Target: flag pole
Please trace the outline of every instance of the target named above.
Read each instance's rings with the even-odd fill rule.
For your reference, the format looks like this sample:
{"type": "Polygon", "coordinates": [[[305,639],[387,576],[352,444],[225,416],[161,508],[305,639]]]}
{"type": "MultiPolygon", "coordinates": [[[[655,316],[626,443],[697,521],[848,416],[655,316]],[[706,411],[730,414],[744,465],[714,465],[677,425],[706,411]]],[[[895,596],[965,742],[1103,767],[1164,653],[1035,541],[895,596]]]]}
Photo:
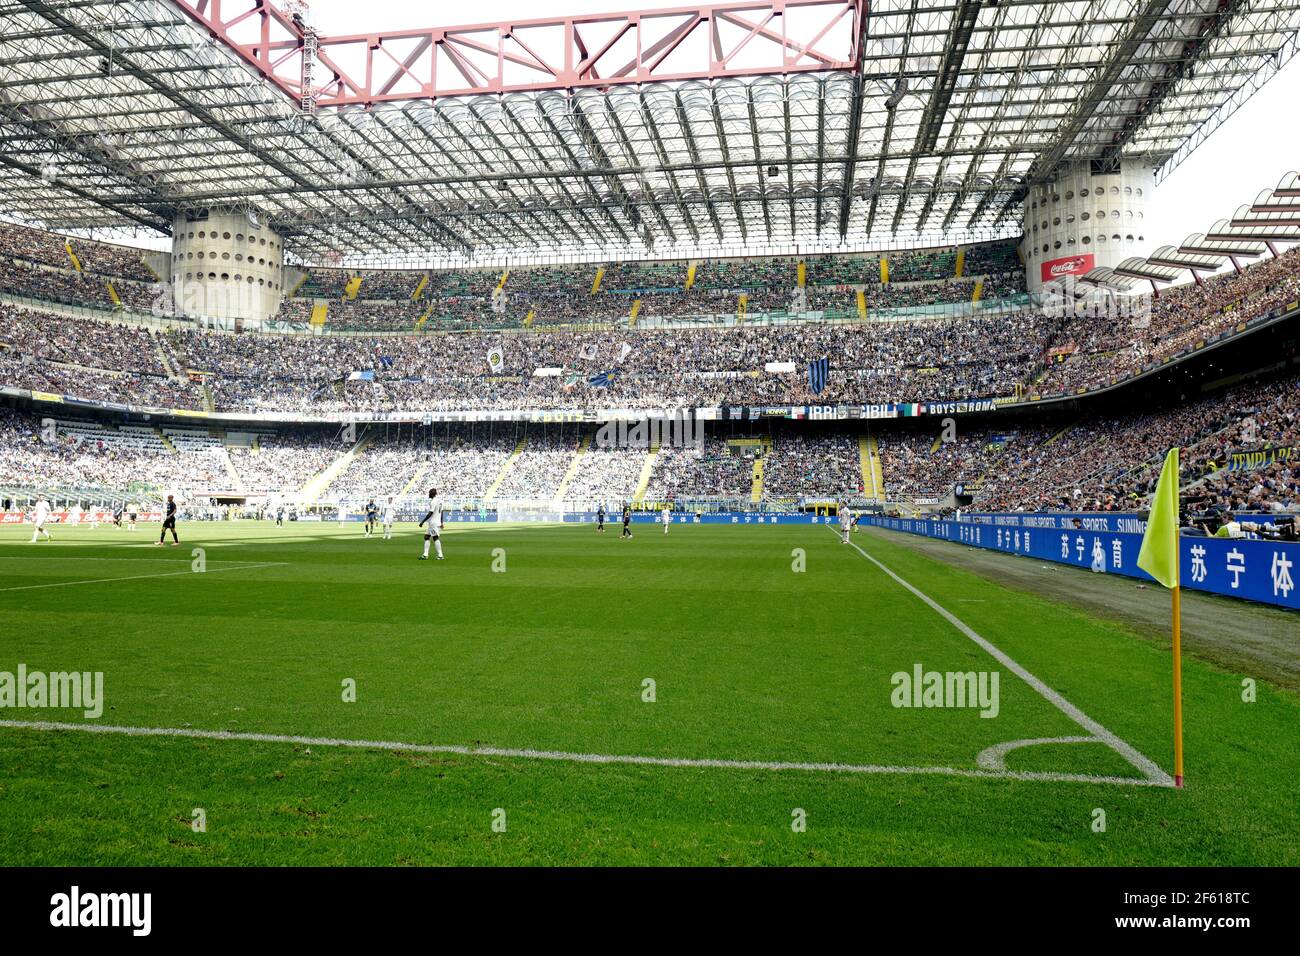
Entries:
{"type": "Polygon", "coordinates": [[[1174,742],[1175,786],[1179,788],[1183,787],[1183,730],[1182,707],[1181,668],[1181,613],[1180,584],[1176,583],[1172,590],[1172,639],[1175,741],[1174,742]]]}
{"type": "MultiPolygon", "coordinates": [[[[1183,729],[1181,663],[1181,567],[1179,510],[1180,492],[1176,492],[1179,496],[1175,500],[1176,515],[1173,524],[1174,547],[1173,551],[1174,585],[1172,589],[1172,643],[1174,710],[1174,755],[1175,787],[1182,788],[1184,771],[1183,760],[1183,729]]],[[[1175,457],[1175,467],[1178,471],[1180,463],[1175,457]]],[[[1175,448],[1175,456],[1180,454],[1175,448]]]]}

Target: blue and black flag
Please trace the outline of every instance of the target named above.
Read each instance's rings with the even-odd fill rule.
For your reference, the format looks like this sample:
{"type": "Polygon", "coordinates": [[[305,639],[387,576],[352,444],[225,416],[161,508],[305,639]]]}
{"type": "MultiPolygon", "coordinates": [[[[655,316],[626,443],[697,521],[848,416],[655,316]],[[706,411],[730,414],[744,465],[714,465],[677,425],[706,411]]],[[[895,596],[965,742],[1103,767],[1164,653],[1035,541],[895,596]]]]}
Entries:
{"type": "Polygon", "coordinates": [[[808,377],[809,387],[813,394],[820,394],[825,388],[829,378],[829,359],[825,357],[810,362],[808,368],[808,377]]]}

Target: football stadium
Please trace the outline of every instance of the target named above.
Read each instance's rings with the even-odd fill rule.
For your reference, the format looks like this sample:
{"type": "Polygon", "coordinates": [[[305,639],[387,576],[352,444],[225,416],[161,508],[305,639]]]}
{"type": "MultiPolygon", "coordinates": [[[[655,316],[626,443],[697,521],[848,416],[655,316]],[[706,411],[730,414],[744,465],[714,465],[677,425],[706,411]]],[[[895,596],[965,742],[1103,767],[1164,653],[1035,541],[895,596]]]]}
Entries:
{"type": "Polygon", "coordinates": [[[443,6],[288,0],[0,0],[0,864],[15,867],[519,866],[1294,867],[1300,860],[1300,176],[1294,111],[1274,116],[1266,143],[1200,180],[1174,218],[1160,193],[1286,72],[1300,41],[1300,4],[1291,0],[757,0],[638,10],[616,0],[443,6]],[[1257,153],[1283,173],[1255,180],[1245,165],[1257,153]]]}

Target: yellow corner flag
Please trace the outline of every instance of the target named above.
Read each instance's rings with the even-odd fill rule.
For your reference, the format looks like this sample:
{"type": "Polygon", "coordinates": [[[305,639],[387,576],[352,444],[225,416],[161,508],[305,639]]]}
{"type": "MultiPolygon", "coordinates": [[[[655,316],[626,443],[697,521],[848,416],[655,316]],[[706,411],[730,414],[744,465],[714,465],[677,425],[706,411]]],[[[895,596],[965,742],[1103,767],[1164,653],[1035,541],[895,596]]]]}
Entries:
{"type": "Polygon", "coordinates": [[[1181,682],[1181,625],[1179,552],[1179,449],[1175,447],[1166,456],[1152,501],[1146,530],[1136,564],[1172,592],[1172,645],[1175,737],[1175,787],[1183,787],[1183,748],[1181,682]]]}
{"type": "Polygon", "coordinates": [[[1176,588],[1179,584],[1178,530],[1179,526],[1179,448],[1171,448],[1166,457],[1153,498],[1146,530],[1136,564],[1167,588],[1176,588]]]}

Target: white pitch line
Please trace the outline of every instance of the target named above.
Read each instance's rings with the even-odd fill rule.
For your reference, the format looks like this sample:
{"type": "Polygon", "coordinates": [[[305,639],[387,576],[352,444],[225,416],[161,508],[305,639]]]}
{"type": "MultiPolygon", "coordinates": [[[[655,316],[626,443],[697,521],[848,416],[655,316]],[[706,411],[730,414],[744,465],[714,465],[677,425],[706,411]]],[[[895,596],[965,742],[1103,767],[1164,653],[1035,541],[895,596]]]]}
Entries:
{"type": "MultiPolygon", "coordinates": [[[[0,560],[14,560],[31,561],[34,565],[44,561],[52,563],[62,561],[140,562],[189,564],[189,559],[182,558],[107,557],[83,556],[57,551],[55,557],[37,558],[33,559],[31,555],[0,555],[0,560]]],[[[261,565],[265,562],[248,562],[231,559],[210,558],[208,563],[236,564],[247,565],[256,564],[261,565]]]]}
{"type": "Polygon", "coordinates": [[[587,753],[525,749],[424,744],[184,728],[135,727],[38,721],[0,720],[0,728],[43,731],[66,731],[137,737],[166,737],[379,750],[414,753],[507,758],[606,765],[626,765],[743,770],[898,775],[935,775],[952,777],[1119,785],[1145,787],[1163,786],[1160,782],[1144,778],[1064,773],[928,767],[700,758],[683,758],[587,753]]]}
{"type": "Polygon", "coordinates": [[[234,567],[215,568],[200,572],[189,570],[94,579],[0,588],[0,593],[81,585],[104,583],[171,576],[211,574],[223,571],[238,571],[266,567],[286,566],[287,562],[275,562],[234,567]]]}
{"type": "Polygon", "coordinates": [[[1152,760],[1085,713],[934,600],[856,544],[848,542],[855,550],[950,623],[965,636],[982,648],[1077,724],[1109,746],[1145,775],[1153,785],[1173,787],[1174,780],[1152,760]]]}
{"type": "Polygon", "coordinates": [[[1052,744],[1085,743],[1105,744],[1099,738],[1087,736],[1061,736],[1063,737],[1025,739],[1002,742],[987,748],[977,755],[976,762],[982,768],[990,770],[1004,770],[1006,754],[1013,750],[1031,746],[1052,744]]]}

